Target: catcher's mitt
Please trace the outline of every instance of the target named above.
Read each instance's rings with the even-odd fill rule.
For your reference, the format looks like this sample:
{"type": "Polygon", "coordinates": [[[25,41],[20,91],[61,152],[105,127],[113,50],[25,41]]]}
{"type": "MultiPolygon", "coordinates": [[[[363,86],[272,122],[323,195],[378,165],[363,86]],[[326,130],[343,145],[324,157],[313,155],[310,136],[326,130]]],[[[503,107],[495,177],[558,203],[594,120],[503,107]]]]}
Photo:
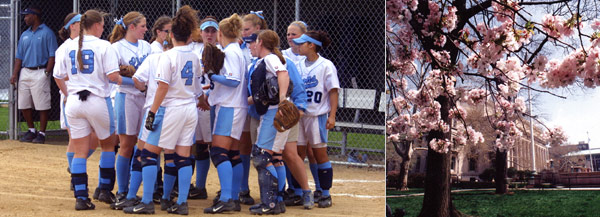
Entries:
{"type": "Polygon", "coordinates": [[[274,119],[273,124],[276,130],[280,132],[283,132],[291,128],[297,124],[300,118],[300,114],[296,106],[291,102],[287,100],[284,100],[278,104],[278,109],[274,119]]]}
{"type": "Polygon", "coordinates": [[[212,80],[212,75],[219,74],[219,72],[222,68],[224,63],[225,54],[215,45],[209,44],[211,43],[206,43],[202,55],[202,62],[204,69],[204,73],[208,74],[210,79],[212,80]]]}
{"type": "Polygon", "coordinates": [[[131,77],[135,74],[136,70],[135,67],[134,67],[130,65],[121,65],[120,68],[119,74],[122,76],[127,77],[131,77]]]}

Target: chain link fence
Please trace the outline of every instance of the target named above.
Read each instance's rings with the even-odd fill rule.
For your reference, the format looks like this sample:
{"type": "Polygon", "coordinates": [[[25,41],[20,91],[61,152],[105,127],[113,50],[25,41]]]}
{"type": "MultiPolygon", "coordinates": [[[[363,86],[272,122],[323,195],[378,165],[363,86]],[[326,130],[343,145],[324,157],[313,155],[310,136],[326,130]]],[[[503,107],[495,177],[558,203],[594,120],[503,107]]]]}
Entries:
{"type": "MultiPolygon", "coordinates": [[[[321,52],[322,56],[332,61],[337,68],[341,87],[339,91],[340,96],[335,128],[329,132],[329,153],[334,162],[351,164],[384,166],[385,154],[384,124],[385,120],[384,59],[385,2],[373,0],[351,2],[340,0],[325,1],[309,0],[271,0],[249,1],[238,0],[222,1],[162,0],[147,1],[139,0],[77,0],[60,2],[50,1],[26,1],[29,3],[34,2],[47,11],[54,11],[51,15],[45,14],[46,24],[55,30],[59,29],[64,17],[75,9],[81,12],[91,9],[97,9],[109,13],[102,38],[106,39],[114,25],[114,21],[130,11],[139,11],[147,17],[147,22],[149,29],[158,17],[164,15],[173,16],[177,8],[184,5],[189,5],[198,10],[199,19],[211,15],[220,20],[236,13],[243,15],[253,11],[262,11],[269,28],[277,32],[282,40],[281,49],[288,48],[286,37],[287,26],[296,19],[306,22],[310,30],[322,30],[328,33],[332,41],[331,45],[321,52]]],[[[58,120],[58,105],[52,106],[53,120],[58,120]]],[[[11,86],[2,82],[9,79],[0,79],[0,90],[11,86]]],[[[20,25],[19,35],[25,29],[24,25],[20,25]]],[[[145,39],[150,40],[151,34],[149,30],[145,39]]],[[[23,3],[21,10],[29,6],[23,3]]],[[[53,95],[53,104],[58,97],[53,95]]],[[[0,70],[11,71],[8,67],[0,70]]],[[[2,73],[10,77],[9,73],[2,73]]],[[[7,115],[1,112],[2,117],[7,115]]],[[[53,88],[54,93],[59,92],[53,88]]]]}

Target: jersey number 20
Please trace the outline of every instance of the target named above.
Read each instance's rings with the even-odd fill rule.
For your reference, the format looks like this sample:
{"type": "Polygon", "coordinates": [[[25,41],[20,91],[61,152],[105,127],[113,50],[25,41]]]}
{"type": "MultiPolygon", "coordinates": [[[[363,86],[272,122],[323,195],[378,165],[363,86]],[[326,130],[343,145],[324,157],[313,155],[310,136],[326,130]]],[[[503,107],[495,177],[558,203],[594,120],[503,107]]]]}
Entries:
{"type": "Polygon", "coordinates": [[[192,61],[187,61],[183,68],[181,72],[181,75],[182,79],[186,79],[185,81],[185,85],[187,86],[192,85],[193,81],[193,74],[194,76],[193,70],[193,66],[192,61]]]}
{"type": "MultiPolygon", "coordinates": [[[[81,73],[84,74],[91,74],[94,70],[94,53],[92,50],[86,49],[81,51],[82,53],[82,57],[83,69],[81,69],[81,73]]],[[[71,60],[72,66],[71,70],[72,74],[77,74],[77,68],[76,66],[78,65],[77,61],[76,52],[77,51],[73,50],[69,53],[69,56],[71,60]]]]}
{"type": "Polygon", "coordinates": [[[307,94],[307,102],[312,102],[313,100],[313,95],[314,97],[314,102],[316,103],[320,103],[322,98],[322,92],[318,91],[315,92],[307,90],[306,92],[307,94]]]}

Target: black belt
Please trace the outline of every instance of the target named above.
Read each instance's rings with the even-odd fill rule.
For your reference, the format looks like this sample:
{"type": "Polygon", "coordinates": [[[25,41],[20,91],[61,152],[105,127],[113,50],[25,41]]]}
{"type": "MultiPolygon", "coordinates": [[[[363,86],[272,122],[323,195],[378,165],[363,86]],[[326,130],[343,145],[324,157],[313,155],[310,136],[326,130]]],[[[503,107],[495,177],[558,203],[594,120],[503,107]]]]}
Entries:
{"type": "Polygon", "coordinates": [[[40,65],[42,66],[30,67],[23,67],[31,70],[33,70],[46,69],[46,65],[40,65]]]}

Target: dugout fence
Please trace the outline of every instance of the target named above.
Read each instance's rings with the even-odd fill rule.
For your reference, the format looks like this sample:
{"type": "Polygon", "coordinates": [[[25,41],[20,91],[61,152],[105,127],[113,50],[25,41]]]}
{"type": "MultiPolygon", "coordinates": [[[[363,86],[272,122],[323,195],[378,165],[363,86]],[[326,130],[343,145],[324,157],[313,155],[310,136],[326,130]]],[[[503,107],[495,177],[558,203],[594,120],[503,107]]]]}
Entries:
{"type": "MultiPolygon", "coordinates": [[[[105,30],[102,37],[106,39],[114,25],[114,21],[130,11],[139,11],[146,16],[149,29],[157,18],[163,15],[173,16],[177,9],[184,5],[189,5],[198,10],[200,19],[210,14],[220,20],[234,13],[245,14],[251,11],[262,11],[270,29],[276,31],[280,36],[282,49],[288,48],[286,37],[287,26],[294,20],[301,20],[307,23],[310,30],[324,30],[330,35],[333,44],[321,52],[322,56],[331,60],[337,68],[341,86],[336,126],[329,134],[329,152],[332,160],[338,163],[365,166],[383,167],[385,158],[385,108],[384,59],[385,1],[376,0],[356,1],[332,0],[328,1],[310,0],[260,0],[256,1],[238,0],[213,1],[169,0],[67,0],[49,1],[37,0],[31,1],[9,0],[0,0],[0,26],[4,31],[0,31],[0,63],[0,139],[18,139],[22,131],[26,130],[26,125],[16,108],[16,92],[9,82],[12,72],[17,42],[21,33],[27,29],[19,12],[32,5],[38,5],[44,12],[42,18],[44,23],[56,32],[61,27],[64,17],[71,12],[83,12],[89,9],[98,9],[110,14],[105,21],[105,30]]],[[[66,132],[59,130],[60,126],[59,122],[58,89],[52,81],[52,106],[48,130],[50,136],[65,136],[66,132]]],[[[146,39],[150,39],[151,33],[147,32],[146,39]]]]}

